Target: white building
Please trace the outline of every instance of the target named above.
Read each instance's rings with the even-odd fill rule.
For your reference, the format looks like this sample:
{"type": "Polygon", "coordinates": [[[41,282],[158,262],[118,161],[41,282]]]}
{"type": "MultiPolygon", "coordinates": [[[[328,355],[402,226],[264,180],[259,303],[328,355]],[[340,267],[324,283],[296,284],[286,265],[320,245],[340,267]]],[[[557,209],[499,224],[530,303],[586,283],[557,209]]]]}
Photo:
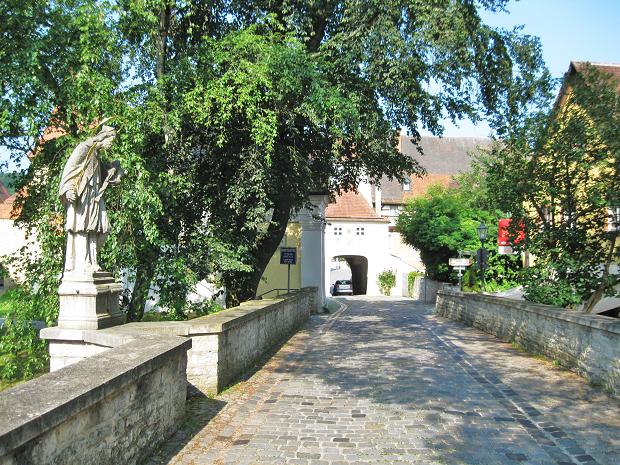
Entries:
{"type": "Polygon", "coordinates": [[[326,208],[325,269],[326,287],[327,291],[336,279],[342,279],[342,271],[329,273],[334,259],[343,258],[350,267],[355,294],[380,295],[377,278],[380,272],[390,269],[396,274],[396,285],[391,295],[407,295],[407,275],[412,271],[424,271],[424,266],[417,251],[403,242],[395,226],[397,218],[408,199],[426,194],[429,185],[438,184],[446,186],[456,185],[452,176],[469,170],[471,165],[471,153],[476,151],[478,147],[489,147],[490,139],[472,138],[447,138],[423,137],[419,144],[423,151],[423,156],[409,137],[401,135],[399,141],[399,151],[415,159],[427,172],[423,178],[412,177],[403,183],[381,179],[380,188],[368,182],[360,183],[357,193],[349,192],[339,196],[326,208]]]}
{"type": "MultiPolygon", "coordinates": [[[[26,233],[23,229],[18,228],[15,224],[13,216],[13,205],[16,195],[14,194],[0,202],[0,259],[5,258],[13,254],[23,247],[29,244],[35,250],[37,250],[33,237],[28,241],[26,233]]],[[[19,280],[19,276],[17,272],[9,267],[9,277],[0,278],[0,293],[12,285],[14,280],[19,280]]]]}

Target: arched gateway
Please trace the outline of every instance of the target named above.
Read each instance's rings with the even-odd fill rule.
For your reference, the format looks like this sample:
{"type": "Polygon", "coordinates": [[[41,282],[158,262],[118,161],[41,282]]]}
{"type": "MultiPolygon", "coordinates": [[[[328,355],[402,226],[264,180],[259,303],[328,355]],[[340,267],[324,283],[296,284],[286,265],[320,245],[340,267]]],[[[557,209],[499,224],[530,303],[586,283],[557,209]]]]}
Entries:
{"type": "Polygon", "coordinates": [[[350,269],[350,276],[353,286],[354,294],[380,295],[376,276],[383,270],[390,267],[389,256],[389,220],[378,215],[362,195],[352,192],[348,192],[336,197],[336,202],[329,205],[326,210],[325,214],[327,225],[325,232],[325,254],[326,258],[325,289],[329,290],[334,283],[336,279],[348,279],[345,277],[337,278],[338,274],[333,272],[332,268],[337,268],[338,259],[350,269]]]}
{"type": "Polygon", "coordinates": [[[330,289],[337,280],[346,279],[352,281],[353,295],[364,295],[367,293],[368,275],[368,258],[358,255],[346,255],[331,258],[330,273],[330,289]]]}

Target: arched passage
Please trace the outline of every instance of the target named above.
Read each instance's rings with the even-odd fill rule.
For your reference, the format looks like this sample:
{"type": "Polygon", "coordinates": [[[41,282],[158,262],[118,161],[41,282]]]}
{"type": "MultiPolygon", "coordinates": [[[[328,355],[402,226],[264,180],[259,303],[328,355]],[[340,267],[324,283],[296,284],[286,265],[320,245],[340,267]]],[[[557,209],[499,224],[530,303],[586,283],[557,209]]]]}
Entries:
{"type": "Polygon", "coordinates": [[[349,279],[352,281],[353,291],[355,295],[363,295],[367,293],[368,267],[368,260],[366,257],[359,255],[339,255],[332,258],[332,263],[340,259],[345,261],[350,271],[350,276],[345,276],[346,272],[335,273],[332,271],[331,276],[334,277],[330,280],[332,285],[336,279],[349,279]]]}

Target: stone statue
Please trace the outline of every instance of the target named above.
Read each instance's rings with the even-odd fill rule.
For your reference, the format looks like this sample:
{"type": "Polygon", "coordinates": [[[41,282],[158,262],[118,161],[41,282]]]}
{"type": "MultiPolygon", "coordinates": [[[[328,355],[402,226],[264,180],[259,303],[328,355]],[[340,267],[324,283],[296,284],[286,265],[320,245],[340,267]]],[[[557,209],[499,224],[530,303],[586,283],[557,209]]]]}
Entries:
{"type": "Polygon", "coordinates": [[[85,140],[74,149],[64,168],[59,190],[59,196],[66,208],[66,218],[65,229],[68,234],[65,261],[65,272],[87,273],[101,271],[97,261],[98,250],[102,247],[110,228],[103,195],[109,185],[118,184],[124,174],[118,161],[107,163],[100,160],[98,154],[99,150],[105,150],[111,146],[116,136],[116,130],[109,126],[103,126],[98,134],[85,140]]]}

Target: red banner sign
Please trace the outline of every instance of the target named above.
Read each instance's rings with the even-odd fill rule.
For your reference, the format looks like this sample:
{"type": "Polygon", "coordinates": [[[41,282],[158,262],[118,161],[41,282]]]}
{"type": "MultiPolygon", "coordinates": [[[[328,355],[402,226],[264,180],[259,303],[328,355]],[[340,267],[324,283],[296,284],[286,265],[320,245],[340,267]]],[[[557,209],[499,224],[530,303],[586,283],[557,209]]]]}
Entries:
{"type": "Polygon", "coordinates": [[[512,219],[500,219],[498,223],[498,246],[509,246],[521,242],[524,238],[524,231],[522,225],[518,233],[517,238],[511,244],[509,233],[509,227],[512,219]]]}

